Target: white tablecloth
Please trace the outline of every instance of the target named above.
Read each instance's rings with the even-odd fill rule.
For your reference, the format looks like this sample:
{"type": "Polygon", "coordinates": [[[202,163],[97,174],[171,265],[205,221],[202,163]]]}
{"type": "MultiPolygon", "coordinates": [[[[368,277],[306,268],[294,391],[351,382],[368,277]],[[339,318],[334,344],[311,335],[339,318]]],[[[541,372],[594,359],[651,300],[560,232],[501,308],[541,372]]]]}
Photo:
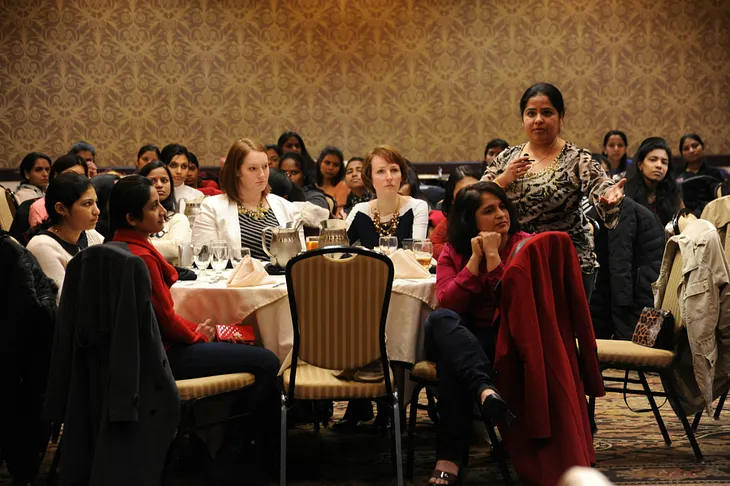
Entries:
{"type": "MultiPolygon", "coordinates": [[[[227,288],[225,280],[211,283],[208,279],[176,283],[171,290],[176,312],[187,319],[197,323],[210,318],[217,324],[228,324],[246,319],[246,323],[257,324],[263,346],[271,350],[283,361],[293,345],[292,321],[284,276],[275,276],[276,284],[255,287],[237,288],[227,288]]],[[[427,316],[437,305],[435,275],[429,278],[416,280],[400,279],[394,280],[386,326],[388,354],[391,360],[412,363],[424,358],[423,343],[423,324],[427,316]]]]}

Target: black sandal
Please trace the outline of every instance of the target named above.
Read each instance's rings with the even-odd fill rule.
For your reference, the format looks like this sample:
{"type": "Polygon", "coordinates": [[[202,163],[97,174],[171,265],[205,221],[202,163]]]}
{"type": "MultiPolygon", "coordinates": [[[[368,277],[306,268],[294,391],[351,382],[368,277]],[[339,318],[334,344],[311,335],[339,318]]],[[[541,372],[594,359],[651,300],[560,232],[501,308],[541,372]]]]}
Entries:
{"type": "MultiPolygon", "coordinates": [[[[442,471],[435,468],[428,482],[429,485],[442,486],[457,486],[461,485],[462,480],[462,476],[459,474],[459,475],[442,471]],[[442,480],[447,481],[444,483],[439,483],[431,482],[432,479],[442,480]]],[[[462,472],[460,467],[459,472],[462,472]]]]}
{"type": "Polygon", "coordinates": [[[506,403],[496,391],[495,393],[488,395],[481,406],[483,416],[490,419],[493,422],[500,422],[504,423],[508,426],[512,425],[516,419],[515,415],[510,411],[506,403]]]}

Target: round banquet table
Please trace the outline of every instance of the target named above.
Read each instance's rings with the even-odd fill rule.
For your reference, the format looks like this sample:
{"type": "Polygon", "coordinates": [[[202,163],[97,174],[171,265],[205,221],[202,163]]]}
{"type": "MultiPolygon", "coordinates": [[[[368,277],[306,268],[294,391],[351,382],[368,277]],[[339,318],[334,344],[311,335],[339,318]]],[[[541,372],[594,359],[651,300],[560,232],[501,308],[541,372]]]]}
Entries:
{"type": "MultiPolygon", "coordinates": [[[[202,322],[210,317],[214,324],[229,324],[242,321],[256,326],[263,346],[271,350],[284,362],[293,344],[293,332],[291,315],[284,276],[272,276],[275,283],[261,286],[233,288],[226,286],[226,278],[215,282],[208,278],[200,278],[195,281],[177,282],[171,289],[175,310],[180,315],[193,322],[202,322]]],[[[423,337],[423,323],[431,311],[437,307],[435,276],[423,279],[394,279],[386,325],[387,350],[390,360],[412,364],[424,358],[423,337]]]]}

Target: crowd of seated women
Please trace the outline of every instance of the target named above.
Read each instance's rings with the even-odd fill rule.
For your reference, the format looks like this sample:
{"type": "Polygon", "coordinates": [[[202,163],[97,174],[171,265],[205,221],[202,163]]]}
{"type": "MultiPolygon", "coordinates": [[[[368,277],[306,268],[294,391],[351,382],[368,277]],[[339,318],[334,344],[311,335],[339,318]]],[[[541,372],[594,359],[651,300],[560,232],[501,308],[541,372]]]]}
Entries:
{"type": "MultiPolygon", "coordinates": [[[[36,257],[44,271],[62,290],[66,265],[80,250],[107,240],[127,243],[131,252],[143,259],[151,276],[153,306],[175,379],[239,372],[254,372],[260,409],[275,409],[278,358],[265,348],[215,342],[215,323],[192,323],[175,313],[170,287],[179,279],[174,263],[180,244],[225,240],[231,249],[247,247],[254,258],[267,259],[260,238],[265,226],[287,226],[303,216],[302,203],[319,208],[321,218],[344,218],[350,244],[376,249],[382,236],[396,236],[400,248],[406,239],[432,238],[437,266],[437,290],[440,306],[426,321],[426,355],[438,364],[440,381],[437,458],[430,484],[454,484],[468,460],[470,408],[476,399],[487,417],[507,426],[515,419],[491,380],[495,338],[491,325],[498,302],[493,289],[504,271],[506,258],[517,244],[530,235],[547,231],[567,232],[576,250],[587,301],[594,293],[604,309],[633,304],[611,300],[612,267],[621,263],[606,254],[614,231],[619,239],[651,234],[653,248],[640,244],[621,260],[640,254],[645,276],[658,267],[664,242],[662,229],[683,206],[699,212],[715,193],[690,182],[700,176],[705,184],[722,181],[722,173],[703,162],[703,142],[695,133],[683,136],[679,146],[685,166],[674,169],[671,150],[662,137],[645,138],[630,161],[627,156],[628,139],[622,131],[612,130],[605,134],[602,154],[593,154],[560,137],[566,109],[562,95],[555,86],[541,82],[526,90],[518,105],[527,142],[511,146],[501,138],[487,142],[482,167],[464,166],[452,170],[437,210],[422,193],[415,167],[392,146],[379,146],[347,162],[341,150],[327,145],[314,160],[297,132],[284,132],[276,143],[264,146],[244,137],[231,144],[216,181],[202,180],[197,156],[181,144],[141,146],[135,161],[137,175],[96,174],[95,148],[83,141],[75,145],[69,153],[53,161],[39,151],[28,154],[20,164],[21,183],[16,194],[28,248],[36,257]],[[183,213],[192,200],[200,205],[193,227],[183,213]],[[608,234],[596,234],[588,215],[608,234]]],[[[352,401],[340,428],[352,428],[373,417],[370,401],[352,401]]],[[[636,317],[633,307],[600,330],[601,337],[630,338],[630,321],[636,317]]],[[[229,446],[242,438],[231,432],[224,443],[229,446]]],[[[652,278],[637,281],[645,295],[652,278]]]]}

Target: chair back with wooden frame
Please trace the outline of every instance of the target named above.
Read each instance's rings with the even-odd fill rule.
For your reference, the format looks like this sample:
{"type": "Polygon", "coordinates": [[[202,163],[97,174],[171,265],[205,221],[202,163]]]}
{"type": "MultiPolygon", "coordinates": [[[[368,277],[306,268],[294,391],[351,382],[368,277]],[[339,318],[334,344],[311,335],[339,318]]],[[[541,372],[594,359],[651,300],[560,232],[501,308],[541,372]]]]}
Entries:
{"type": "Polygon", "coordinates": [[[385,330],[394,273],[392,261],[388,257],[362,248],[333,246],[303,253],[294,258],[287,264],[286,277],[294,335],[290,367],[283,372],[281,463],[281,485],[286,483],[286,411],[289,403],[297,400],[375,398],[384,397],[386,403],[393,411],[394,459],[399,486],[403,482],[400,452],[400,414],[387,355],[385,330]],[[384,379],[377,383],[341,380],[336,375],[338,371],[357,369],[378,361],[382,364],[384,379]]]}

